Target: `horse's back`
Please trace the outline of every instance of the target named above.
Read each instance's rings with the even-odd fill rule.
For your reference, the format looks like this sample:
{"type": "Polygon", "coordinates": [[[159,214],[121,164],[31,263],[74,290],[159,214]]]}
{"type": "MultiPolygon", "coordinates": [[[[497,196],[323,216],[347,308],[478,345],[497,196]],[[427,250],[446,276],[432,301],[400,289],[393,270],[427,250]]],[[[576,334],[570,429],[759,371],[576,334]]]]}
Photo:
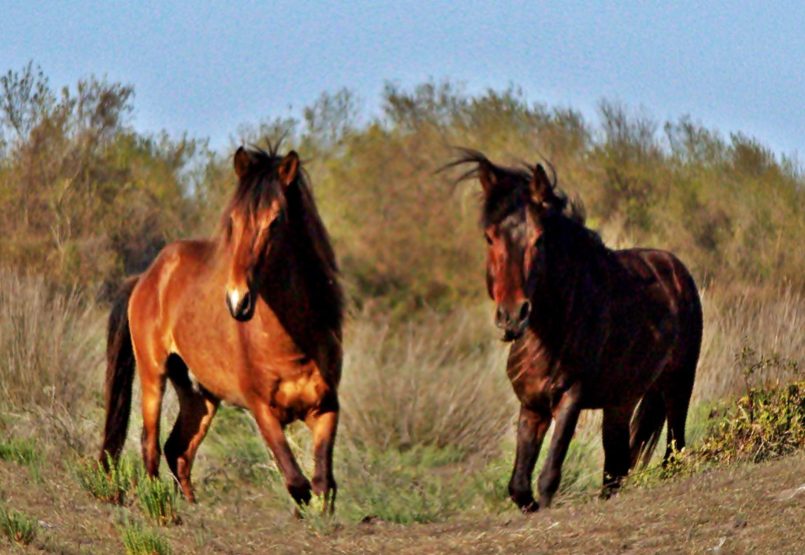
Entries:
{"type": "Polygon", "coordinates": [[[181,240],[169,244],[163,248],[149,267],[140,275],[132,293],[129,303],[129,316],[132,323],[132,332],[141,329],[165,328],[175,309],[178,299],[183,297],[182,292],[187,291],[192,282],[209,269],[215,246],[212,242],[201,240],[181,240]]]}
{"type": "Polygon", "coordinates": [[[604,406],[626,397],[637,397],[667,369],[679,367],[682,361],[690,358],[691,345],[695,343],[697,357],[701,331],[701,310],[695,284],[684,264],[674,254],[662,250],[638,248],[614,251],[615,264],[611,271],[607,313],[609,328],[601,360],[604,370],[599,379],[603,381],[591,389],[598,391],[592,403],[597,406],[604,406]],[[618,388],[611,388],[612,383],[620,384],[618,388]]]}

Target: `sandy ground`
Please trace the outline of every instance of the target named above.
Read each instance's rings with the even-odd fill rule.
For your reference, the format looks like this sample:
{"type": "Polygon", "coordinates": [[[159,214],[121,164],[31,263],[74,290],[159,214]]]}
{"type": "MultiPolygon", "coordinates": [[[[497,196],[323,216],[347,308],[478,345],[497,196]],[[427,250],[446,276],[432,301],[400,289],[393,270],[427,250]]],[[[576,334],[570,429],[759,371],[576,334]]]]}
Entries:
{"type": "MultiPolygon", "coordinates": [[[[805,553],[805,454],[771,462],[718,469],[644,489],[631,489],[608,501],[573,502],[526,517],[514,512],[497,516],[457,518],[444,523],[402,526],[383,522],[320,526],[298,521],[285,512],[270,508],[260,491],[234,489],[225,493],[200,492],[199,505],[181,505],[182,525],[163,529],[175,553],[452,553],[798,553],[805,553]]],[[[139,514],[93,500],[65,471],[43,468],[40,480],[33,480],[26,468],[0,461],[0,495],[8,507],[24,511],[40,520],[41,529],[35,542],[23,551],[63,553],[123,553],[118,526],[126,514],[139,514]]],[[[4,540],[0,545],[2,552],[21,552],[4,540]]]]}

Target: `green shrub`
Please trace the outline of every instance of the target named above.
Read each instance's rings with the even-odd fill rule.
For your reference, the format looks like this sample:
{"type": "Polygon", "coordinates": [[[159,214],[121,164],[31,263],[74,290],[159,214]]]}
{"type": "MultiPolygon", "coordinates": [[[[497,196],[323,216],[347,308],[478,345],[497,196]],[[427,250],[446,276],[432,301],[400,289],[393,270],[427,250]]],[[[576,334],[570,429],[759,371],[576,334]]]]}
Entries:
{"type": "Polygon", "coordinates": [[[127,555],[168,555],[172,552],[167,541],[158,531],[143,527],[140,523],[132,522],[125,525],[121,530],[121,536],[127,555]]]}
{"type": "Polygon", "coordinates": [[[695,451],[695,457],[708,462],[726,463],[742,460],[756,462],[792,453],[805,447],[805,381],[800,381],[788,385],[767,389],[753,387],[731,407],[716,417],[716,422],[702,444],[695,451]]]}
{"type": "Polygon", "coordinates": [[[24,545],[30,544],[35,538],[39,527],[36,519],[30,517],[18,511],[8,509],[0,504],[0,527],[7,538],[13,542],[24,545]]]}

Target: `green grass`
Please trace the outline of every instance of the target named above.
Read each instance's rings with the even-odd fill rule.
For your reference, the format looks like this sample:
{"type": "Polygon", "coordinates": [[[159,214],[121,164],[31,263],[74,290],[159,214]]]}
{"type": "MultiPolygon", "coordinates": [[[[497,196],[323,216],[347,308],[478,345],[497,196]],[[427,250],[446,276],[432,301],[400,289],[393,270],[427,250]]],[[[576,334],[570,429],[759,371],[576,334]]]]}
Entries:
{"type": "Polygon", "coordinates": [[[35,538],[39,528],[37,521],[21,512],[8,509],[0,504],[0,528],[5,536],[12,542],[23,545],[29,545],[35,538]]]}
{"type": "Polygon", "coordinates": [[[34,441],[30,439],[12,439],[5,441],[0,441],[0,459],[16,463],[25,466],[37,465],[41,460],[41,454],[34,441]]]}
{"type": "Polygon", "coordinates": [[[180,520],[177,507],[178,495],[175,484],[161,479],[144,476],[138,482],[136,489],[139,504],[144,513],[159,525],[163,526],[178,524],[180,520]]]}
{"type": "Polygon", "coordinates": [[[144,527],[140,523],[132,522],[128,522],[120,531],[123,544],[127,555],[168,555],[172,552],[166,539],[156,530],[144,527]]]}
{"type": "Polygon", "coordinates": [[[13,438],[7,441],[0,441],[0,460],[6,460],[27,467],[33,480],[37,482],[41,480],[41,469],[42,455],[34,440],[30,439],[19,439],[13,438]]]}
{"type": "Polygon", "coordinates": [[[126,496],[130,494],[142,473],[142,468],[129,457],[122,457],[115,465],[110,460],[108,473],[96,460],[89,460],[79,461],[72,465],[72,473],[82,488],[96,498],[102,501],[119,504],[125,503],[126,496]]]}

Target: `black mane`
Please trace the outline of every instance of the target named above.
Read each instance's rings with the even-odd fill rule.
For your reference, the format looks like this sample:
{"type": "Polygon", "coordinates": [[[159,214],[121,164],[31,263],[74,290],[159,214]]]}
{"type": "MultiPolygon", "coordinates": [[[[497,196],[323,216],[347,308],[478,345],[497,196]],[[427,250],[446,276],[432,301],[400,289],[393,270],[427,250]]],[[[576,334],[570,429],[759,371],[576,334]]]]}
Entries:
{"type": "MultiPolygon", "coordinates": [[[[475,150],[462,148],[460,157],[444,167],[448,168],[468,164],[474,166],[457,178],[457,182],[479,178],[482,166],[493,173],[501,184],[484,195],[480,222],[485,226],[498,223],[514,210],[532,202],[529,193],[529,183],[533,179],[535,168],[525,162],[516,168],[494,164],[482,153],[475,150]]],[[[567,195],[558,185],[558,177],[552,165],[548,162],[553,174],[551,186],[553,195],[552,204],[553,212],[571,220],[583,227],[586,221],[586,212],[583,204],[579,198],[569,199],[567,195]]],[[[588,230],[596,236],[595,232],[588,230]]]]}
{"type": "Polygon", "coordinates": [[[252,147],[248,149],[251,159],[248,172],[239,181],[237,190],[222,218],[222,228],[226,225],[230,211],[241,210],[249,218],[253,218],[260,207],[279,199],[292,229],[290,250],[299,261],[299,265],[303,270],[301,278],[309,282],[308,290],[315,301],[321,324],[330,329],[340,329],[343,321],[344,297],[339,280],[339,270],[329,235],[319,215],[309,183],[307,172],[301,167],[293,183],[286,187],[282,185],[277,171],[283,158],[278,152],[280,141],[272,145],[269,141],[268,150],[252,147]]]}

